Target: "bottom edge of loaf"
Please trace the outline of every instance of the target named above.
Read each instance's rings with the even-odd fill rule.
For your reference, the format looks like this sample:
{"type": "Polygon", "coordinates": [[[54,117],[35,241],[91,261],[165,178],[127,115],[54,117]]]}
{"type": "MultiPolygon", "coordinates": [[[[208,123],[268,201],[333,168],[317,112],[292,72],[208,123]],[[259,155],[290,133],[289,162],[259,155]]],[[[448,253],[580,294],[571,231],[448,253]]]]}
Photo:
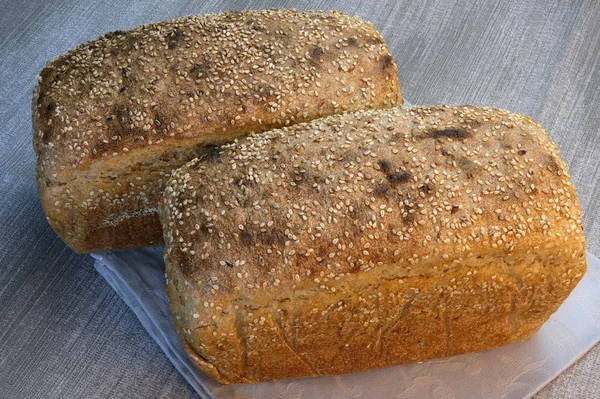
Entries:
{"type": "Polygon", "coordinates": [[[540,330],[543,323],[519,337],[510,337],[506,342],[500,343],[493,347],[485,346],[479,347],[475,346],[469,349],[455,353],[451,353],[441,356],[435,356],[420,358],[416,360],[400,360],[391,364],[372,367],[367,367],[363,369],[354,369],[343,372],[321,373],[309,374],[261,380],[254,380],[243,378],[243,377],[236,380],[231,380],[220,374],[216,367],[197,353],[183,338],[182,334],[178,332],[183,343],[184,349],[194,366],[197,372],[208,375],[220,383],[225,384],[250,384],[277,381],[291,379],[299,379],[359,373],[372,370],[376,370],[429,361],[445,359],[466,354],[496,349],[530,339],[540,330]]]}
{"type": "Polygon", "coordinates": [[[187,351],[197,368],[222,383],[248,383],[314,376],[343,374],[451,356],[494,348],[525,339],[534,334],[567,297],[585,272],[585,257],[573,259],[572,249],[542,252],[544,253],[518,252],[504,256],[485,255],[447,264],[434,274],[414,273],[410,275],[384,274],[375,272],[342,280],[334,293],[313,288],[281,289],[277,292],[251,298],[239,297],[232,293],[207,307],[209,298],[201,298],[176,265],[167,265],[169,296],[176,326],[187,351]]]}

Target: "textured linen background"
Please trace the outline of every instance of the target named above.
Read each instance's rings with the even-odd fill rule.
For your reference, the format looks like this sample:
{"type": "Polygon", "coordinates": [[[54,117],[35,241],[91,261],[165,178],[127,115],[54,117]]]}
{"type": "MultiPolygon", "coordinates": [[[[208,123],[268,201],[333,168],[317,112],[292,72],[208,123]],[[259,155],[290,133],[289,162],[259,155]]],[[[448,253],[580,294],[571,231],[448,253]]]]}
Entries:
{"type": "MultiPolygon", "coordinates": [[[[368,19],[383,34],[398,65],[402,91],[414,104],[442,103],[488,105],[525,113],[544,125],[559,146],[580,198],[589,251],[600,254],[599,194],[600,186],[600,111],[600,8],[594,0],[541,1],[441,1],[403,0],[371,2],[322,0],[313,2],[285,1],[175,1],[60,0],[16,2],[0,0],[0,127],[0,274],[0,398],[154,398],[193,397],[197,396],[105,280],[94,273],[92,257],[76,255],[60,241],[45,221],[34,184],[34,156],[31,147],[30,101],[34,78],[46,62],[80,43],[109,31],[192,13],[214,12],[226,9],[282,7],[336,9],[368,19]]],[[[597,345],[590,353],[541,391],[535,398],[594,398],[600,391],[600,349],[597,345]]]]}

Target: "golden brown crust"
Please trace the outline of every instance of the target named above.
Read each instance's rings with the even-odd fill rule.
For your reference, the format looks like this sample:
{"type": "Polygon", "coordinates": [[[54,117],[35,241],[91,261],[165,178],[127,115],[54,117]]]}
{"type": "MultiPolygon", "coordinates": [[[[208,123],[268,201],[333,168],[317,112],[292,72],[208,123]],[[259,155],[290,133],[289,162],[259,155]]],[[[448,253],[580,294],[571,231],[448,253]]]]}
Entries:
{"type": "Polygon", "coordinates": [[[544,130],[525,116],[488,108],[440,106],[360,112],[333,116],[257,135],[226,146],[209,159],[193,161],[177,171],[168,184],[160,210],[165,237],[169,296],[177,327],[193,360],[203,370],[222,382],[247,382],[357,371],[494,347],[531,336],[556,309],[585,272],[584,242],[578,203],[564,164],[544,130]]]}
{"type": "Polygon", "coordinates": [[[38,183],[45,210],[51,224],[69,245],[81,252],[161,242],[160,227],[157,218],[147,233],[136,227],[136,218],[153,215],[164,184],[146,175],[162,173],[165,181],[171,170],[223,143],[246,134],[297,123],[336,113],[401,104],[395,65],[382,39],[368,22],[336,12],[268,10],[221,13],[216,15],[189,16],[170,21],[147,25],[128,31],[113,32],[81,45],[47,65],[40,74],[33,101],[34,147],[37,155],[38,183]],[[109,234],[94,241],[82,238],[104,228],[109,234]],[[110,229],[111,220],[123,220],[110,229]],[[96,208],[100,216],[88,216],[96,208]]]}

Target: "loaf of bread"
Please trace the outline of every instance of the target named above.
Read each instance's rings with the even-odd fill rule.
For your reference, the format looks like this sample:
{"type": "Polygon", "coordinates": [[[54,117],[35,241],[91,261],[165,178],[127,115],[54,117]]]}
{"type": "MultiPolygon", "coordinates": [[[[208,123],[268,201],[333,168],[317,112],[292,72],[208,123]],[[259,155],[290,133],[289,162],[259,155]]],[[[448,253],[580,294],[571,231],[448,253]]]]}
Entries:
{"type": "Polygon", "coordinates": [[[368,22],[336,12],[299,12],[291,10],[225,12],[217,15],[189,16],[171,21],[147,25],[128,31],[117,31],[83,44],[48,64],[40,73],[32,102],[34,146],[37,158],[38,189],[49,223],[69,246],[79,253],[161,244],[162,232],[157,214],[158,202],[171,171],[200,155],[212,152],[216,146],[247,134],[293,124],[332,114],[401,104],[395,65],[381,37],[368,22]]]}
{"type": "Polygon", "coordinates": [[[166,246],[167,290],[175,323],[189,356],[200,369],[223,383],[242,383],[353,372],[492,348],[530,337],[562,303],[586,271],[584,241],[578,203],[564,163],[544,130],[526,116],[488,108],[440,106],[363,111],[333,116],[248,137],[223,147],[211,156],[195,160],[176,171],[168,183],[160,208],[166,246]]]}

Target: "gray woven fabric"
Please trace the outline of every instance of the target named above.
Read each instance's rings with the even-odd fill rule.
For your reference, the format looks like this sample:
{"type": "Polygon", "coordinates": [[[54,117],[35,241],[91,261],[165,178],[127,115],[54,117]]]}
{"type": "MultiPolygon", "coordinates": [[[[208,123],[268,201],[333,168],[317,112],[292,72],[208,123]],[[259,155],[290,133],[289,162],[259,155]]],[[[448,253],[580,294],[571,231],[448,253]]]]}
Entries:
{"type": "MultiPolygon", "coordinates": [[[[580,197],[589,251],[600,255],[600,228],[598,207],[600,184],[600,111],[600,8],[592,1],[463,1],[443,0],[432,2],[399,0],[371,2],[320,0],[309,4],[290,1],[134,1],[37,0],[26,2],[0,1],[0,165],[0,398],[149,398],[196,397],[192,391],[108,284],[93,271],[91,257],[74,255],[49,228],[42,213],[34,182],[34,158],[31,146],[30,98],[34,78],[45,62],[76,45],[108,31],[192,13],[214,12],[227,9],[282,7],[337,9],[371,20],[388,43],[398,65],[403,94],[416,104],[470,103],[500,107],[530,115],[548,129],[551,137],[558,143],[580,197]]],[[[541,391],[536,398],[597,397],[600,387],[600,351],[599,346],[541,391]]]]}

